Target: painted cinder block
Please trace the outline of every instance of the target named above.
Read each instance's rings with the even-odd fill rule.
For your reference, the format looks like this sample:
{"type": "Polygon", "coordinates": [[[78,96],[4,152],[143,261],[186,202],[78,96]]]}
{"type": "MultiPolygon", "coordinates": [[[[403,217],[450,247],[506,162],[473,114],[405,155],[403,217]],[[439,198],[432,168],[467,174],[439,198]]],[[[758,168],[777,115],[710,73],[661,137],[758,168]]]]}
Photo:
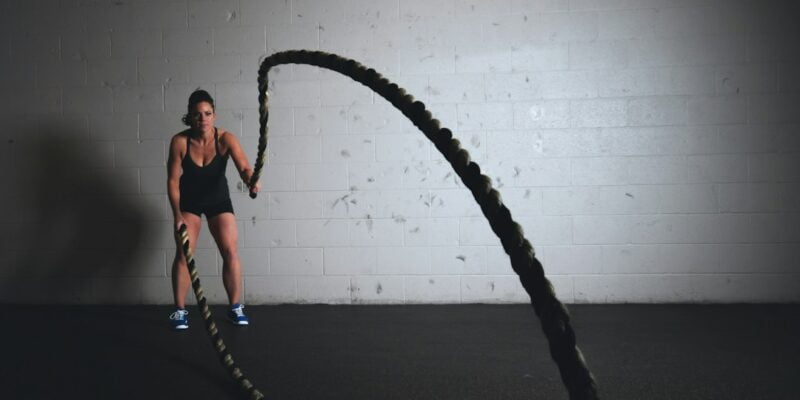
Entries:
{"type": "Polygon", "coordinates": [[[574,235],[573,240],[575,244],[623,244],[630,243],[634,234],[631,230],[637,220],[633,217],[627,216],[575,216],[573,219],[573,229],[574,235]]]}
{"type": "Polygon", "coordinates": [[[87,63],[87,84],[92,85],[103,86],[135,85],[137,81],[136,63],[128,59],[103,59],[101,60],[92,60],[87,63]]]}
{"type": "Polygon", "coordinates": [[[270,304],[293,303],[297,302],[297,283],[295,276],[260,276],[258,277],[252,276],[244,278],[244,284],[245,302],[249,304],[270,304]]]}
{"type": "Polygon", "coordinates": [[[285,247],[269,249],[270,268],[269,275],[323,275],[324,271],[323,249],[319,248],[290,248],[285,247]]]}
{"type": "MultiPolygon", "coordinates": [[[[89,141],[97,156],[87,166],[112,179],[112,194],[146,209],[141,266],[113,292],[103,289],[113,276],[75,282],[89,289],[46,296],[51,301],[171,303],[170,279],[151,276],[167,268],[174,250],[170,210],[165,193],[165,153],[169,138],[184,128],[180,121],[188,94],[197,87],[207,87],[218,100],[218,125],[237,133],[252,164],[259,122],[254,87],[260,56],[281,49],[332,49],[380,71],[424,102],[479,163],[535,247],[559,294],[578,301],[792,301],[792,294],[800,201],[795,81],[797,45],[784,39],[796,32],[789,12],[781,5],[751,7],[698,4],[683,0],[654,3],[577,1],[348,1],[335,6],[318,2],[196,1],[59,3],[55,8],[9,2],[8,39],[0,47],[20,62],[3,66],[2,95],[17,127],[46,120],[80,129],[78,140],[89,141]]],[[[282,65],[271,70],[270,151],[258,201],[250,201],[232,167],[227,173],[239,220],[240,254],[257,269],[245,273],[245,299],[249,302],[399,303],[404,302],[523,302],[506,255],[460,179],[413,125],[384,99],[345,77],[316,67],[282,65]],[[270,269],[270,249],[364,249],[376,253],[375,271],[341,268],[336,280],[297,283],[295,270],[259,281],[270,269]],[[483,248],[484,268],[459,272],[446,248],[483,248]],[[434,273],[447,274],[448,285],[427,283],[434,273]],[[410,288],[408,278],[420,278],[410,288]]],[[[219,255],[206,227],[197,246],[219,269],[219,255]]],[[[25,210],[4,220],[18,233],[40,216],[25,210]]],[[[26,158],[36,149],[12,133],[2,139],[14,141],[12,158],[26,158]]],[[[214,302],[228,302],[219,279],[210,275],[214,302]]],[[[21,239],[4,233],[2,248],[13,252],[21,239]]],[[[5,196],[4,205],[23,201],[5,196]]],[[[17,160],[8,169],[25,168],[17,160]]]]}
{"type": "MultiPolygon", "coordinates": [[[[569,65],[569,43],[527,43],[518,47],[512,48],[511,57],[511,63],[514,71],[529,71],[558,70],[567,69],[569,65]]],[[[541,4],[537,2],[533,4],[541,4]]]]}
{"type": "Polygon", "coordinates": [[[375,218],[389,218],[399,223],[403,223],[409,218],[422,218],[430,216],[430,192],[426,190],[408,190],[402,191],[394,190],[392,191],[383,191],[377,192],[374,214],[375,218]]]}
{"type": "Polygon", "coordinates": [[[294,166],[286,164],[269,164],[269,166],[263,170],[260,182],[262,186],[262,192],[277,192],[290,191],[294,190],[294,166]]]}
{"type": "MultiPolygon", "coordinates": [[[[262,248],[250,248],[240,247],[238,250],[238,254],[240,258],[242,275],[246,281],[252,277],[268,275],[270,270],[270,261],[268,249],[262,248]]],[[[221,260],[219,265],[222,265],[221,260]]]]}
{"type": "MultiPolygon", "coordinates": [[[[84,86],[87,82],[87,62],[84,60],[75,60],[70,59],[62,61],[56,61],[44,60],[35,62],[35,68],[26,73],[35,75],[35,80],[30,77],[24,78],[24,82],[35,83],[38,88],[43,88],[61,86],[84,86]]],[[[7,78],[7,85],[20,84],[23,82],[13,82],[13,76],[7,78]]],[[[25,75],[25,73],[16,72],[15,75],[25,75]]],[[[135,69],[133,75],[135,80],[135,69]]],[[[96,81],[92,83],[98,84],[96,81]]]]}
{"type": "Polygon", "coordinates": [[[319,163],[321,160],[321,136],[282,136],[270,138],[268,151],[270,163],[281,164],[308,163],[319,163]]]}
{"type": "Polygon", "coordinates": [[[72,87],[63,92],[62,99],[63,109],[64,113],[83,113],[90,109],[94,113],[110,114],[114,111],[119,112],[123,112],[140,111],[127,109],[127,110],[114,109],[114,96],[110,88],[95,86],[88,86],[84,87],[72,87]]]}
{"type": "MultiPolygon", "coordinates": [[[[148,249],[135,254],[130,261],[130,265],[127,269],[109,268],[96,271],[96,276],[109,277],[166,277],[168,267],[171,268],[172,254],[167,257],[167,251],[160,249],[148,249]]],[[[97,252],[106,256],[112,249],[104,249],[97,252]]]]}
{"type": "MultiPolygon", "coordinates": [[[[496,48],[506,48],[511,51],[512,43],[508,42],[494,43],[490,37],[483,36],[481,40],[473,41],[469,41],[456,45],[454,54],[455,60],[455,73],[509,73],[513,72],[512,65],[512,58],[508,51],[497,52],[496,48]]],[[[491,88],[491,85],[487,84],[487,88],[491,88]]]]}
{"type": "Polygon", "coordinates": [[[114,114],[98,114],[89,116],[89,133],[92,139],[105,141],[106,140],[114,141],[115,140],[134,140],[139,138],[139,118],[137,113],[116,113],[114,114]]]}
{"type": "Polygon", "coordinates": [[[348,179],[350,187],[354,186],[359,190],[385,190],[394,189],[401,186],[404,172],[402,167],[396,163],[351,163],[349,166],[349,175],[348,179]]]}
{"type": "Polygon", "coordinates": [[[300,135],[322,134],[327,135],[339,135],[347,133],[347,108],[343,107],[305,107],[301,108],[294,108],[295,134],[300,135]]]}
{"type": "Polygon", "coordinates": [[[402,187],[410,189],[442,189],[463,187],[463,185],[455,172],[449,162],[442,160],[434,160],[430,161],[414,161],[401,164],[401,169],[402,187]]]}
{"type": "Polygon", "coordinates": [[[795,154],[787,153],[785,154],[760,154],[750,155],[748,160],[749,170],[749,181],[756,182],[795,182],[800,181],[800,159],[795,154]]]}
{"type": "Polygon", "coordinates": [[[352,304],[401,304],[405,302],[405,297],[404,278],[400,276],[357,276],[351,278],[352,300],[352,304]]]}
{"type": "Polygon", "coordinates": [[[487,219],[482,217],[480,218],[461,218],[459,226],[459,244],[466,246],[495,246],[500,245],[499,239],[492,230],[487,219]]]}
{"type": "Polygon", "coordinates": [[[237,219],[252,224],[252,221],[257,220],[261,220],[267,218],[269,214],[269,209],[268,196],[263,193],[255,199],[251,199],[248,193],[238,193],[234,192],[230,194],[235,214],[237,219]]]}
{"type": "Polygon", "coordinates": [[[611,275],[598,278],[574,277],[576,302],[607,303],[633,302],[640,303],[703,302],[776,302],[797,301],[800,283],[796,275],[760,275],[747,274],[739,275],[611,275]],[[622,292],[626,293],[624,298],[620,296],[622,292]]]}
{"type": "Polygon", "coordinates": [[[513,102],[513,129],[567,128],[570,127],[571,116],[570,107],[570,102],[566,100],[544,100],[540,101],[520,102],[513,102]]]}
{"type": "Polygon", "coordinates": [[[625,68],[628,63],[628,58],[627,53],[628,49],[626,41],[608,40],[600,40],[602,41],[580,42],[574,42],[569,44],[569,61],[570,69],[576,70],[583,69],[614,69],[625,68]]]}
{"type": "Polygon", "coordinates": [[[576,158],[572,159],[571,167],[572,175],[572,183],[576,185],[618,185],[630,183],[630,177],[631,169],[629,168],[630,162],[628,158],[615,158],[576,158]]]}
{"type": "Polygon", "coordinates": [[[348,118],[348,131],[352,134],[395,134],[401,132],[400,122],[406,118],[398,111],[385,102],[373,104],[358,104],[352,105],[347,108],[348,118]]]}
{"type": "Polygon", "coordinates": [[[728,182],[746,182],[748,179],[748,160],[747,156],[741,155],[711,155],[703,156],[688,156],[688,182],[693,183],[728,182]]]}
{"type": "Polygon", "coordinates": [[[166,194],[167,190],[167,187],[165,183],[167,179],[167,172],[165,167],[143,167],[139,169],[139,186],[142,194],[166,194]]]}
{"type": "Polygon", "coordinates": [[[149,140],[145,141],[121,141],[115,143],[115,167],[123,168],[130,167],[154,167],[166,165],[166,144],[162,141],[149,140]]]}
{"type": "Polygon", "coordinates": [[[338,220],[327,219],[323,220],[299,220],[296,222],[297,230],[297,240],[298,246],[309,247],[322,247],[347,246],[348,240],[349,225],[347,221],[343,220],[338,220]]]}
{"type": "Polygon", "coordinates": [[[402,74],[452,74],[456,72],[456,55],[454,46],[427,46],[423,47],[402,48],[398,50],[399,71],[402,74]]]}
{"type": "MultiPolygon", "coordinates": [[[[343,76],[333,75],[331,78],[320,81],[320,102],[322,106],[352,106],[356,105],[363,106],[369,105],[373,103],[373,94],[371,90],[343,76]]],[[[354,133],[375,133],[373,132],[351,132],[354,133]]]]}
{"type": "Polygon", "coordinates": [[[523,303],[531,299],[524,290],[517,277],[509,276],[464,276],[461,281],[462,303],[523,303]]]}
{"type": "Polygon", "coordinates": [[[141,57],[158,57],[162,55],[163,47],[162,32],[159,30],[143,30],[141,31],[117,31],[111,32],[111,57],[117,59],[128,59],[129,61],[141,57]]]}
{"type": "Polygon", "coordinates": [[[540,72],[525,72],[523,73],[501,74],[489,74],[484,78],[486,87],[485,97],[488,102],[508,102],[529,101],[539,99],[540,85],[540,81],[535,78],[540,72]]]}
{"type": "Polygon", "coordinates": [[[748,273],[759,274],[792,274],[795,270],[797,245],[793,243],[771,244],[751,244],[739,244],[719,245],[719,251],[720,259],[718,272],[737,274],[748,273]]]}
{"type": "Polygon", "coordinates": [[[658,157],[652,156],[650,157],[632,157],[627,159],[628,169],[628,178],[630,183],[637,184],[666,184],[685,183],[687,179],[688,170],[685,156],[672,156],[658,157]]]}
{"type": "Polygon", "coordinates": [[[240,243],[244,243],[244,247],[292,247],[297,245],[296,240],[296,228],[294,220],[256,220],[255,223],[251,223],[242,224],[244,227],[244,240],[240,239],[240,243]]]}
{"type": "Polygon", "coordinates": [[[627,125],[627,110],[628,104],[625,100],[619,99],[595,99],[591,100],[574,100],[570,102],[570,118],[572,127],[608,127],[623,126],[627,125]]]}
{"type": "Polygon", "coordinates": [[[287,24],[291,22],[291,2],[287,1],[271,1],[267,2],[260,0],[241,0],[240,5],[241,13],[240,24],[244,26],[261,26],[266,25],[268,26],[282,23],[287,24]]]}
{"type": "Polygon", "coordinates": [[[118,86],[113,88],[113,102],[114,112],[156,112],[164,110],[163,86],[149,86],[118,86]]]}
{"type": "Polygon", "coordinates": [[[432,146],[427,138],[419,134],[404,134],[402,135],[377,135],[375,138],[375,157],[377,162],[409,161],[424,160],[429,160],[432,146]]]}
{"type": "Polygon", "coordinates": [[[647,214],[661,212],[661,206],[662,196],[659,191],[659,186],[641,185],[630,185],[618,186],[576,186],[560,188],[548,188],[543,191],[544,215],[600,215],[623,214],[647,214]]]}
{"type": "Polygon", "coordinates": [[[422,219],[410,218],[405,221],[404,240],[405,246],[450,246],[459,244],[459,220],[451,218],[426,218],[422,219]]]}
{"type": "Polygon", "coordinates": [[[323,217],[323,196],[321,192],[312,192],[278,192],[270,193],[269,198],[269,205],[270,217],[273,219],[314,219],[323,217]]]}
{"type": "Polygon", "coordinates": [[[303,303],[348,304],[352,303],[351,296],[351,288],[350,277],[342,276],[320,276],[318,277],[297,277],[297,290],[298,302],[303,303]]]}
{"type": "Polygon", "coordinates": [[[190,27],[209,27],[232,26],[238,26],[241,15],[239,4],[240,2],[236,0],[202,0],[187,3],[188,13],[188,21],[190,27]]]}
{"type": "Polygon", "coordinates": [[[348,189],[348,179],[347,166],[343,164],[301,164],[296,166],[295,172],[296,186],[296,190],[301,191],[316,191],[343,190],[348,189]]]}
{"type": "Polygon", "coordinates": [[[485,274],[486,270],[486,246],[481,246],[460,245],[462,246],[431,247],[431,272],[435,275],[466,275],[485,274]]]}
{"type": "Polygon", "coordinates": [[[425,89],[426,101],[432,103],[457,103],[480,102],[485,101],[486,91],[484,81],[484,75],[480,74],[457,74],[453,75],[445,75],[430,81],[429,85],[425,89]]]}
{"type": "Polygon", "coordinates": [[[165,57],[180,57],[212,55],[212,30],[209,28],[169,29],[163,31],[164,53],[165,57]]]}
{"type": "Polygon", "coordinates": [[[267,25],[267,52],[271,54],[279,51],[299,49],[313,50],[317,50],[319,45],[318,34],[319,23],[316,21],[310,21],[303,20],[299,21],[285,22],[267,25]]]}
{"type": "Polygon", "coordinates": [[[373,247],[331,247],[323,249],[324,257],[324,275],[350,275],[354,276],[369,275],[375,274],[377,262],[377,250],[373,247]]]}
{"type": "Polygon", "coordinates": [[[800,98],[800,95],[790,93],[773,94],[753,95],[748,97],[748,122],[757,123],[796,123],[800,120],[794,110],[794,106],[800,98]]]}
{"type": "Polygon", "coordinates": [[[747,99],[743,96],[709,96],[707,97],[698,97],[690,99],[688,103],[689,112],[688,123],[697,125],[710,124],[728,124],[743,123],[747,122],[747,99]]]}
{"type": "Polygon", "coordinates": [[[349,220],[349,246],[397,246],[402,245],[404,234],[404,226],[403,222],[392,219],[373,219],[369,218],[365,219],[349,220]]]}
{"type": "Polygon", "coordinates": [[[375,140],[375,136],[371,135],[337,135],[325,135],[322,139],[322,162],[327,163],[347,162],[364,163],[374,162],[376,159],[375,140]]]}
{"type": "Polygon", "coordinates": [[[470,191],[465,189],[446,189],[442,190],[431,190],[431,217],[476,217],[482,215],[480,208],[475,201],[470,191]]]}
{"type": "Polygon", "coordinates": [[[349,219],[375,217],[378,204],[379,191],[363,191],[351,190],[349,191],[339,191],[323,192],[324,203],[323,208],[323,216],[326,218],[342,218],[349,219]]]}
{"type": "Polygon", "coordinates": [[[457,276],[441,276],[429,275],[431,276],[411,277],[404,277],[405,295],[406,303],[412,304],[419,303],[429,303],[433,304],[440,303],[459,303],[461,300],[461,289],[460,284],[461,278],[457,276]]]}
{"type": "Polygon", "coordinates": [[[130,3],[132,10],[126,11],[122,6],[126,3],[118,4],[113,2],[112,9],[118,10],[113,14],[119,19],[114,21],[115,25],[121,24],[125,24],[124,20],[133,20],[134,25],[129,29],[138,30],[147,30],[166,29],[173,28],[177,26],[187,26],[187,3],[180,1],[164,1],[152,4],[145,2],[130,3]],[[135,17],[131,18],[131,11],[135,17]]]}
{"type": "Polygon", "coordinates": [[[431,273],[431,249],[428,247],[416,247],[407,245],[403,247],[376,247],[377,259],[375,273],[379,275],[425,275],[431,273]]]}
{"type": "Polygon", "coordinates": [[[356,37],[362,38],[364,47],[373,45],[371,32],[373,28],[371,23],[365,20],[358,20],[343,24],[334,22],[322,24],[319,33],[319,46],[320,50],[327,52],[335,53],[352,58],[346,54],[348,49],[353,46],[352,39],[356,37]]]}
{"type": "Polygon", "coordinates": [[[320,83],[317,81],[273,81],[271,84],[270,103],[276,106],[297,107],[311,107],[320,105],[320,83]]]}
{"type": "Polygon", "coordinates": [[[188,63],[186,59],[178,58],[165,59],[157,56],[157,58],[138,58],[137,63],[138,82],[141,84],[154,84],[163,85],[167,83],[173,84],[178,83],[189,83],[188,63]]]}
{"type": "Polygon", "coordinates": [[[664,213],[716,213],[719,209],[718,193],[715,186],[711,185],[665,185],[655,187],[658,196],[657,207],[657,212],[664,213]]]}

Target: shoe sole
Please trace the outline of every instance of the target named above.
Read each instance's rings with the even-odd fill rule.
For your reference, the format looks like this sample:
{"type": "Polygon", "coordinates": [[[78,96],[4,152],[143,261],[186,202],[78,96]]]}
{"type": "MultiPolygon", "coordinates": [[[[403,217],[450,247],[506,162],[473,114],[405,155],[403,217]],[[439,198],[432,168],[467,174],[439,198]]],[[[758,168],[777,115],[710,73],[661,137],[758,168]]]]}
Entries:
{"type": "Polygon", "coordinates": [[[173,327],[173,330],[183,330],[188,329],[188,325],[178,325],[173,327]]]}
{"type": "Polygon", "coordinates": [[[234,325],[244,326],[249,325],[249,322],[247,321],[239,321],[229,320],[230,323],[234,325]]]}

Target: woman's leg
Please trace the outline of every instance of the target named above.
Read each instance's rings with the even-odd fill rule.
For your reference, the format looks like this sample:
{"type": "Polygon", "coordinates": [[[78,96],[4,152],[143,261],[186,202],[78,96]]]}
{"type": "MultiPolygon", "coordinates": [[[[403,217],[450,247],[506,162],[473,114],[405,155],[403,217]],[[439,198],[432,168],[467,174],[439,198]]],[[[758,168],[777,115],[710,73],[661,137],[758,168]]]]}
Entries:
{"type": "MultiPolygon", "coordinates": [[[[184,309],[186,296],[191,285],[191,280],[188,269],[187,263],[182,251],[180,238],[176,236],[176,252],[172,267],[172,282],[174,301],[177,308],[184,309]]],[[[201,220],[200,216],[186,212],[182,212],[183,218],[187,226],[187,230],[190,243],[190,250],[194,252],[199,235],[201,220]]]]}
{"type": "Polygon", "coordinates": [[[224,212],[208,219],[209,229],[216,242],[223,260],[223,267],[222,271],[223,283],[227,292],[230,305],[240,303],[241,289],[241,267],[237,247],[238,231],[234,214],[228,212],[224,212]]]}

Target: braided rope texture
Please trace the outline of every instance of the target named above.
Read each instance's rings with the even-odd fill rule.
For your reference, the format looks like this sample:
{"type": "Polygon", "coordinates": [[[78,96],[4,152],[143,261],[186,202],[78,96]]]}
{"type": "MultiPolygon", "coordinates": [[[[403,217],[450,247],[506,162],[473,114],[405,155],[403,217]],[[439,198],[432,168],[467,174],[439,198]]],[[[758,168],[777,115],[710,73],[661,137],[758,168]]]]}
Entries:
{"type": "Polygon", "coordinates": [[[504,250],[510,257],[513,270],[517,273],[524,288],[531,298],[531,303],[548,340],[551,356],[558,366],[564,384],[571,400],[589,400],[598,399],[596,384],[576,343],[575,336],[566,307],[558,300],[551,284],[545,276],[541,263],[537,260],[532,246],[524,236],[522,227],[511,218],[510,212],[502,202],[499,192],[492,187],[490,178],[482,174],[479,165],[471,160],[468,153],[453,136],[449,129],[442,127],[421,102],[371,68],[367,68],[354,60],[319,51],[291,50],[273,54],[263,60],[258,72],[259,108],[260,117],[258,155],[250,184],[251,188],[257,181],[264,164],[268,130],[268,72],[270,68],[283,64],[307,64],[339,72],[368,87],[390,102],[416,125],[444,156],[473,195],[494,232],[500,239],[504,250]]]}
{"type": "Polygon", "coordinates": [[[188,234],[186,225],[184,223],[179,229],[177,233],[180,239],[182,251],[186,259],[192,283],[192,287],[203,317],[204,323],[212,343],[219,356],[220,361],[226,368],[231,376],[237,383],[245,395],[251,400],[260,400],[264,399],[264,395],[254,387],[254,385],[248,380],[237,366],[230,352],[224,343],[221,335],[214,321],[198,277],[198,273],[190,246],[188,234]]]}

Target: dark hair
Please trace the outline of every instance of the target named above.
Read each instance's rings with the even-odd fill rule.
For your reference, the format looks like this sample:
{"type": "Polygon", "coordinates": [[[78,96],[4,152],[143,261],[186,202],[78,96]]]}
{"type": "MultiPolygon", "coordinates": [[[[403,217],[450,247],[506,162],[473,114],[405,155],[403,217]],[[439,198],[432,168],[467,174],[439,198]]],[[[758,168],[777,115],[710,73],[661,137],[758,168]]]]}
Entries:
{"type": "Polygon", "coordinates": [[[186,126],[191,126],[191,120],[190,116],[193,112],[193,109],[195,105],[201,102],[207,102],[211,105],[212,109],[215,109],[214,101],[210,94],[206,91],[198,88],[189,96],[187,108],[187,114],[183,114],[182,121],[186,126]]]}

